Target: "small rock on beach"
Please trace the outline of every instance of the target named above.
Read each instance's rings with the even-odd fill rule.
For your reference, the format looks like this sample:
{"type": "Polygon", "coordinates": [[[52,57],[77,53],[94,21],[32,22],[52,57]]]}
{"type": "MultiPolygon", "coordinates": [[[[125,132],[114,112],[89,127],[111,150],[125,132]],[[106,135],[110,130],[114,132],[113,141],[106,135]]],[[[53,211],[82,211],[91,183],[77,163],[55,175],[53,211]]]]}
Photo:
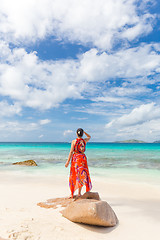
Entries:
{"type": "Polygon", "coordinates": [[[33,160],[25,160],[27,161],[17,162],[12,164],[12,165],[16,165],[29,166],[38,166],[36,162],[33,160]]]}

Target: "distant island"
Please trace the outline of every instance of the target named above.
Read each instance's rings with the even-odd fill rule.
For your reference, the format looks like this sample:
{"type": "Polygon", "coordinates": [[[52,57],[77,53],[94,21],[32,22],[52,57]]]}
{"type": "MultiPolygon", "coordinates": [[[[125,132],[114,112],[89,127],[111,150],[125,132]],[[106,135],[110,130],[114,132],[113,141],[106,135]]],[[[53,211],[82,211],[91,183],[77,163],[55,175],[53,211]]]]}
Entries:
{"type": "Polygon", "coordinates": [[[153,143],[160,143],[160,140],[156,140],[158,141],[154,141],[153,143]]]}
{"type": "MultiPolygon", "coordinates": [[[[117,143],[147,143],[141,140],[131,139],[130,140],[118,141],[114,142],[117,143]]],[[[159,142],[160,142],[160,141],[159,140],[159,142]]]]}

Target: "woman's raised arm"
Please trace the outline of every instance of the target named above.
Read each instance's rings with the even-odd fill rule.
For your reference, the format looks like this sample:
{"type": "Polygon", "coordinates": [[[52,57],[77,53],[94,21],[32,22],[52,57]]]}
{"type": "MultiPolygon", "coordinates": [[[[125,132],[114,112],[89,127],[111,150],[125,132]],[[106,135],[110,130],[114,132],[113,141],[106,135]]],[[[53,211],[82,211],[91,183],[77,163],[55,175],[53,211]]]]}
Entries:
{"type": "Polygon", "coordinates": [[[84,142],[88,142],[90,140],[91,136],[87,133],[85,131],[83,133],[88,137],[83,139],[86,141],[84,142]]]}

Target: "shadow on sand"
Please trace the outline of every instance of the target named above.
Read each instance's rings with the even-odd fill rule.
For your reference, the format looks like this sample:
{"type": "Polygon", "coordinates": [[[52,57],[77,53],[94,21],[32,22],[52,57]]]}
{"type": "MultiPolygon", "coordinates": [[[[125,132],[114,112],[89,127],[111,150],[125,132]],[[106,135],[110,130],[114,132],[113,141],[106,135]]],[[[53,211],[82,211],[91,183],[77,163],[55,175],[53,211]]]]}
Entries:
{"type": "Polygon", "coordinates": [[[116,226],[112,227],[104,227],[100,226],[88,225],[81,223],[73,223],[89,231],[98,233],[105,234],[109,233],[113,231],[119,226],[119,221],[116,226]]]}

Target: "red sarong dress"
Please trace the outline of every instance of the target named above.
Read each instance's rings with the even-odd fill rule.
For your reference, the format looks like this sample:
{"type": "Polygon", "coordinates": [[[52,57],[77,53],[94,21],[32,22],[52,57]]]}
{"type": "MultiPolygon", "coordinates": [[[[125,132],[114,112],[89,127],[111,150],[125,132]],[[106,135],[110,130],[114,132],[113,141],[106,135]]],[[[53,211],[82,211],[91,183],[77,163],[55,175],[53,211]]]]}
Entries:
{"type": "Polygon", "coordinates": [[[77,138],[76,141],[74,148],[74,152],[72,156],[70,172],[69,183],[70,188],[72,196],[77,189],[82,187],[84,184],[86,187],[86,192],[90,191],[92,187],[92,185],[89,173],[87,161],[86,155],[84,154],[86,145],[86,142],[81,138],[77,138]]]}

